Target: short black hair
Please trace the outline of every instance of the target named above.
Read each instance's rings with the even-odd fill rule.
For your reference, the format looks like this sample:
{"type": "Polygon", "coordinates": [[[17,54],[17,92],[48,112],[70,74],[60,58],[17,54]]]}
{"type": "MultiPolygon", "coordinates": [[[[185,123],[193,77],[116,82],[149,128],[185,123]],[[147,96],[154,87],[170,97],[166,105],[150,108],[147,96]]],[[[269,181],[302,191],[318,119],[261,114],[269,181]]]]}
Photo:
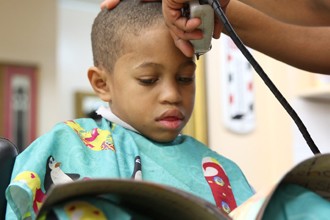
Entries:
{"type": "Polygon", "coordinates": [[[162,14],[162,9],[161,2],[141,2],[141,0],[123,0],[112,10],[103,9],[94,20],[91,36],[94,66],[105,69],[106,71],[111,72],[117,59],[124,54],[129,42],[134,41],[134,37],[157,24],[164,22],[162,14]]]}

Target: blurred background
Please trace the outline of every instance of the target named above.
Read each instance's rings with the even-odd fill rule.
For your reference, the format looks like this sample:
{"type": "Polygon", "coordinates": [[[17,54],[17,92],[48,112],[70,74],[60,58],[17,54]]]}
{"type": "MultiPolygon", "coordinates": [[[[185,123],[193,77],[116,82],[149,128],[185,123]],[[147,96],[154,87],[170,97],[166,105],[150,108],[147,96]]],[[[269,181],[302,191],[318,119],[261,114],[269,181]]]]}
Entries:
{"type": "MultiPolygon", "coordinates": [[[[10,138],[23,149],[35,138],[47,132],[57,123],[78,117],[86,117],[95,107],[103,104],[93,94],[87,78],[87,69],[93,65],[90,40],[91,25],[99,10],[100,0],[32,0],[24,1],[0,0],[0,135],[10,138]]],[[[313,155],[292,120],[264,84],[259,77],[240,54],[230,40],[223,35],[220,40],[213,40],[212,50],[199,61],[202,68],[199,72],[203,86],[199,87],[203,90],[202,105],[198,102],[196,108],[203,106],[205,114],[200,116],[205,123],[204,131],[207,136],[202,141],[219,153],[235,161],[241,168],[256,191],[279,180],[294,164],[313,155]]],[[[251,50],[254,56],[278,88],[292,105],[305,124],[316,144],[323,153],[330,151],[330,82],[329,77],[302,71],[251,50]]],[[[200,125],[195,123],[195,127],[200,125]]]]}

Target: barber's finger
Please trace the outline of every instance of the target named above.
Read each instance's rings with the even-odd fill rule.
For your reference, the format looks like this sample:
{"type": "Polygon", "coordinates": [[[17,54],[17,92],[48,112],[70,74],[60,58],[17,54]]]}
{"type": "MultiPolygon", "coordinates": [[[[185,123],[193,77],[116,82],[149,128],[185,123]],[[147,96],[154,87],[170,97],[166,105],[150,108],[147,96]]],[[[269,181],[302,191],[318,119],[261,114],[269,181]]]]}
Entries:
{"type": "Polygon", "coordinates": [[[219,19],[219,18],[215,16],[214,20],[215,24],[214,22],[214,27],[213,38],[215,39],[219,39],[222,31],[224,27],[223,26],[222,22],[219,19]]]}
{"type": "Polygon", "coordinates": [[[100,8],[102,9],[106,9],[110,10],[116,7],[120,2],[120,0],[105,0],[101,3],[100,8]]]}
{"type": "Polygon", "coordinates": [[[199,29],[195,29],[194,31],[188,32],[184,32],[183,37],[182,35],[182,39],[187,40],[198,40],[203,38],[203,32],[199,29]]]}
{"type": "Polygon", "coordinates": [[[163,2],[162,0],[162,5],[164,10],[164,7],[170,9],[176,9],[180,10],[183,7],[184,3],[188,2],[190,0],[164,0],[163,2]]]}
{"type": "Polygon", "coordinates": [[[177,37],[183,40],[195,40],[202,39],[203,37],[203,32],[201,30],[197,29],[191,32],[185,32],[178,28],[174,25],[170,26],[169,25],[169,30],[177,37]]]}
{"type": "Polygon", "coordinates": [[[193,57],[194,53],[194,49],[192,45],[189,41],[181,39],[182,38],[177,37],[174,33],[170,31],[172,37],[176,46],[185,56],[189,57],[193,57]]]}
{"type": "Polygon", "coordinates": [[[189,19],[185,17],[179,17],[174,21],[174,25],[185,32],[191,32],[198,28],[201,23],[201,19],[199,18],[193,18],[189,19]]]}
{"type": "Polygon", "coordinates": [[[186,17],[182,16],[181,10],[179,9],[175,9],[167,7],[166,8],[165,2],[167,1],[163,2],[163,15],[165,19],[166,24],[169,26],[174,25],[178,27],[180,29],[184,31],[190,32],[195,29],[201,24],[201,20],[198,18],[193,18],[189,19],[186,17]]]}

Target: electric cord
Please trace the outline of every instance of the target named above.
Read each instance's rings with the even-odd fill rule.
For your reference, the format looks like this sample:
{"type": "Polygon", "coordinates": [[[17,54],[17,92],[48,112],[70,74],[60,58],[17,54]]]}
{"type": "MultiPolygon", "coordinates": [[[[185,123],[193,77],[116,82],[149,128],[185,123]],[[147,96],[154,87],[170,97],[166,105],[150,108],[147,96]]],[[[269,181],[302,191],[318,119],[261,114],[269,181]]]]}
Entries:
{"type": "Polygon", "coordinates": [[[249,51],[244,45],[232,27],[221,7],[220,3],[216,0],[207,0],[209,5],[213,8],[216,14],[222,22],[226,31],[235,44],[239,49],[255,70],[276,98],[291,117],[297,126],[309,147],[314,154],[319,154],[320,152],[318,148],[311,137],[307,129],[302,121],[296,112],[277,88],[262,68],[254,58],[249,51]]]}

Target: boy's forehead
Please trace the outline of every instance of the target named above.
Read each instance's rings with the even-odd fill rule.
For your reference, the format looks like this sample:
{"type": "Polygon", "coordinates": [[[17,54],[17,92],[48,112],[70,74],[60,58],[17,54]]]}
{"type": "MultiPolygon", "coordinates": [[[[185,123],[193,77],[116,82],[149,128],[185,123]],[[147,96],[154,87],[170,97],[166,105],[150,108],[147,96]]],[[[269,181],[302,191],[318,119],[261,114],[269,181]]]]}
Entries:
{"type": "Polygon", "coordinates": [[[167,29],[165,30],[159,27],[150,30],[149,35],[147,32],[149,31],[143,31],[139,37],[134,37],[126,35],[121,50],[120,54],[118,58],[115,65],[123,65],[127,67],[129,66],[136,70],[141,69],[156,69],[160,70],[165,69],[180,69],[188,67],[191,68],[196,68],[195,60],[194,57],[186,57],[175,45],[169,33],[166,33],[167,29]]]}
{"type": "MultiPolygon", "coordinates": [[[[156,68],[160,68],[160,69],[164,67],[159,63],[147,60],[145,60],[140,63],[139,63],[135,66],[133,67],[136,68],[146,68],[151,67],[156,68]]],[[[195,63],[193,58],[187,58],[187,60],[182,62],[180,65],[181,68],[188,66],[191,66],[196,67],[196,63],[195,63]]]]}
{"type": "Polygon", "coordinates": [[[156,39],[161,42],[166,38],[168,37],[169,38],[174,42],[170,37],[170,33],[169,30],[162,19],[159,19],[159,21],[147,27],[141,27],[140,29],[136,29],[132,30],[129,29],[125,32],[123,34],[121,38],[121,46],[126,49],[124,50],[129,50],[136,45],[142,42],[150,42],[150,40],[156,39]]]}

